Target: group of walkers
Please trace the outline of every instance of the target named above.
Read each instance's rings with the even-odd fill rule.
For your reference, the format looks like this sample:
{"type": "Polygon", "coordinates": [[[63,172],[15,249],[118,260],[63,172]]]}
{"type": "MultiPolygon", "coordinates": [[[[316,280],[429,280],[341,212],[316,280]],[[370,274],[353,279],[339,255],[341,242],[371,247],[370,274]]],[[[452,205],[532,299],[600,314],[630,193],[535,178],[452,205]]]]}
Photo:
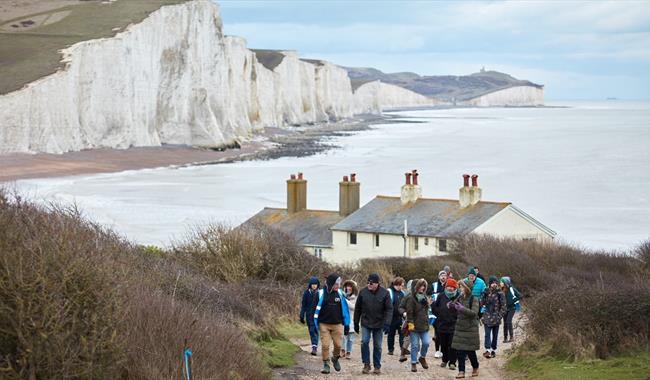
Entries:
{"type": "Polygon", "coordinates": [[[472,366],[471,377],[479,375],[479,364],[477,353],[480,349],[479,324],[484,325],[484,357],[489,360],[497,355],[499,328],[503,323],[504,343],[513,341],[513,316],[520,308],[521,295],[509,277],[490,276],[486,282],[478,267],[469,267],[466,278],[455,280],[450,267],[446,266],[430,284],[424,279],[412,279],[405,284],[404,278],[396,277],[388,288],[381,287],[379,274],[371,273],[367,279],[367,286],[359,290],[357,283],[351,280],[344,281],[334,272],[327,277],[325,285],[321,288],[319,278],[311,277],[303,295],[299,321],[308,326],[312,347],[311,354],[316,357],[320,340],[323,365],[322,374],[329,374],[332,366],[336,372],[341,370],[341,358],[350,359],[356,337],[361,335],[361,355],[363,366],[362,374],[381,374],[383,334],[387,335],[388,355],[394,355],[396,339],[399,346],[399,362],[410,360],[412,372],[417,372],[419,366],[428,370],[427,354],[432,340],[435,345],[435,359],[441,358],[440,367],[458,370],[457,379],[465,378],[467,358],[472,366]],[[428,335],[433,326],[433,336],[428,335]],[[372,340],[372,358],[370,344],[372,340]]]}

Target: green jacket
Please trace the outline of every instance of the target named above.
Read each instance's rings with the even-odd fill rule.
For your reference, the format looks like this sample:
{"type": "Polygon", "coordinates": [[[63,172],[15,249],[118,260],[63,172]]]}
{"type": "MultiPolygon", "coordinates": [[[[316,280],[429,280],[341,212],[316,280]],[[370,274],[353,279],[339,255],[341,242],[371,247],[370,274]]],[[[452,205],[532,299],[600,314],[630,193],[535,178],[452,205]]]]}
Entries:
{"type": "Polygon", "coordinates": [[[459,300],[465,308],[464,312],[459,312],[456,323],[451,347],[456,350],[472,351],[476,351],[480,349],[479,327],[478,313],[479,309],[479,300],[475,297],[471,296],[468,298],[462,296],[459,300]]]}
{"type": "Polygon", "coordinates": [[[425,332],[429,331],[428,313],[429,307],[428,303],[424,303],[418,302],[415,296],[410,294],[405,301],[405,307],[407,315],[407,323],[413,323],[415,327],[415,332],[425,332]]]}

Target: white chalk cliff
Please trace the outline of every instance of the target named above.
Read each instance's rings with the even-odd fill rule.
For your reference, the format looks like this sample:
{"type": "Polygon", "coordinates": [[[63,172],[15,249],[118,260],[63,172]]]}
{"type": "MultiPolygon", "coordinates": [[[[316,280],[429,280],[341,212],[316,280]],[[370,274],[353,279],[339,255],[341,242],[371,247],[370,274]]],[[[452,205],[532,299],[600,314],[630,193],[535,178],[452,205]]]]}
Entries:
{"type": "Polygon", "coordinates": [[[30,84],[21,90],[0,96],[0,153],[19,152],[40,152],[59,153],[99,147],[118,148],[167,144],[183,144],[201,146],[223,146],[249,137],[252,132],[263,127],[322,122],[347,118],[356,113],[377,113],[386,108],[417,106],[434,103],[430,99],[399,87],[375,82],[363,85],[354,94],[346,70],[327,62],[302,60],[293,52],[283,52],[284,57],[278,65],[270,69],[261,64],[242,38],[223,36],[219,7],[207,0],[196,0],[178,5],[162,7],[144,20],[111,38],[84,41],[64,50],[65,69],[30,84]]]}
{"type": "Polygon", "coordinates": [[[483,107],[518,106],[540,106],[544,105],[544,91],[543,87],[527,86],[516,86],[488,93],[468,100],[461,103],[463,105],[483,107]]]}

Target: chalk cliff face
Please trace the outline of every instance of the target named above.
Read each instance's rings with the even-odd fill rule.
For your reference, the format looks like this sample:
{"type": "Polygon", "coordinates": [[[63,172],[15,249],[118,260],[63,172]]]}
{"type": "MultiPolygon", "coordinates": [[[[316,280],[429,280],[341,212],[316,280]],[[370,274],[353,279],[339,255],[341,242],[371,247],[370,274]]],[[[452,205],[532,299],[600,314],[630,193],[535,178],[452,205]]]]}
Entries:
{"type": "Polygon", "coordinates": [[[543,87],[523,86],[518,86],[492,92],[463,102],[461,104],[466,105],[483,107],[514,106],[540,106],[544,104],[544,91],[543,87]]]}
{"type": "Polygon", "coordinates": [[[354,114],[371,113],[380,113],[382,109],[395,108],[405,108],[421,106],[430,106],[442,103],[441,102],[395,85],[387,84],[380,81],[373,81],[359,86],[354,93],[354,114]]]}
{"type": "Polygon", "coordinates": [[[281,62],[271,70],[261,64],[242,38],[224,36],[218,7],[208,0],[197,0],[179,5],[162,7],[140,23],[111,38],[86,41],[72,46],[63,52],[68,66],[63,70],[32,83],[25,88],[0,97],[0,153],[15,152],[43,152],[58,153],[98,147],[121,148],[167,144],[182,144],[204,146],[222,146],[248,137],[253,130],[268,126],[277,126],[337,120],[363,112],[380,112],[381,108],[424,104],[420,96],[398,87],[375,84],[362,91],[363,95],[353,94],[350,80],[345,69],[326,62],[301,60],[295,53],[285,51],[281,62]]]}

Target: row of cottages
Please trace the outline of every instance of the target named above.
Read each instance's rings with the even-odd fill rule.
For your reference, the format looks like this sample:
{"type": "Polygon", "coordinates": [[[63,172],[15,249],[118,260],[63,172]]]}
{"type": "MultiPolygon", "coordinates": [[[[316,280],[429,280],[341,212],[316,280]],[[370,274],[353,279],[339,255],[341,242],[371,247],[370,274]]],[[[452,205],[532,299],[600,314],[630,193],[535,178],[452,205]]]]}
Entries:
{"type": "Polygon", "coordinates": [[[483,201],[477,175],[470,176],[463,174],[463,185],[459,190],[459,199],[439,199],[423,198],[421,188],[418,184],[418,171],[414,170],[405,174],[405,183],[401,188],[401,196],[378,196],[360,208],[360,186],[355,174],[344,176],[339,185],[339,211],[312,210],[307,208],[307,182],[302,173],[291,176],[287,183],[287,209],[265,208],[244,223],[262,223],[280,230],[294,237],[307,251],[332,263],[342,263],[351,262],[362,258],[395,256],[414,257],[447,254],[453,239],[471,233],[488,234],[500,237],[513,237],[518,239],[544,241],[553,239],[556,233],[511,203],[483,201]]]}

